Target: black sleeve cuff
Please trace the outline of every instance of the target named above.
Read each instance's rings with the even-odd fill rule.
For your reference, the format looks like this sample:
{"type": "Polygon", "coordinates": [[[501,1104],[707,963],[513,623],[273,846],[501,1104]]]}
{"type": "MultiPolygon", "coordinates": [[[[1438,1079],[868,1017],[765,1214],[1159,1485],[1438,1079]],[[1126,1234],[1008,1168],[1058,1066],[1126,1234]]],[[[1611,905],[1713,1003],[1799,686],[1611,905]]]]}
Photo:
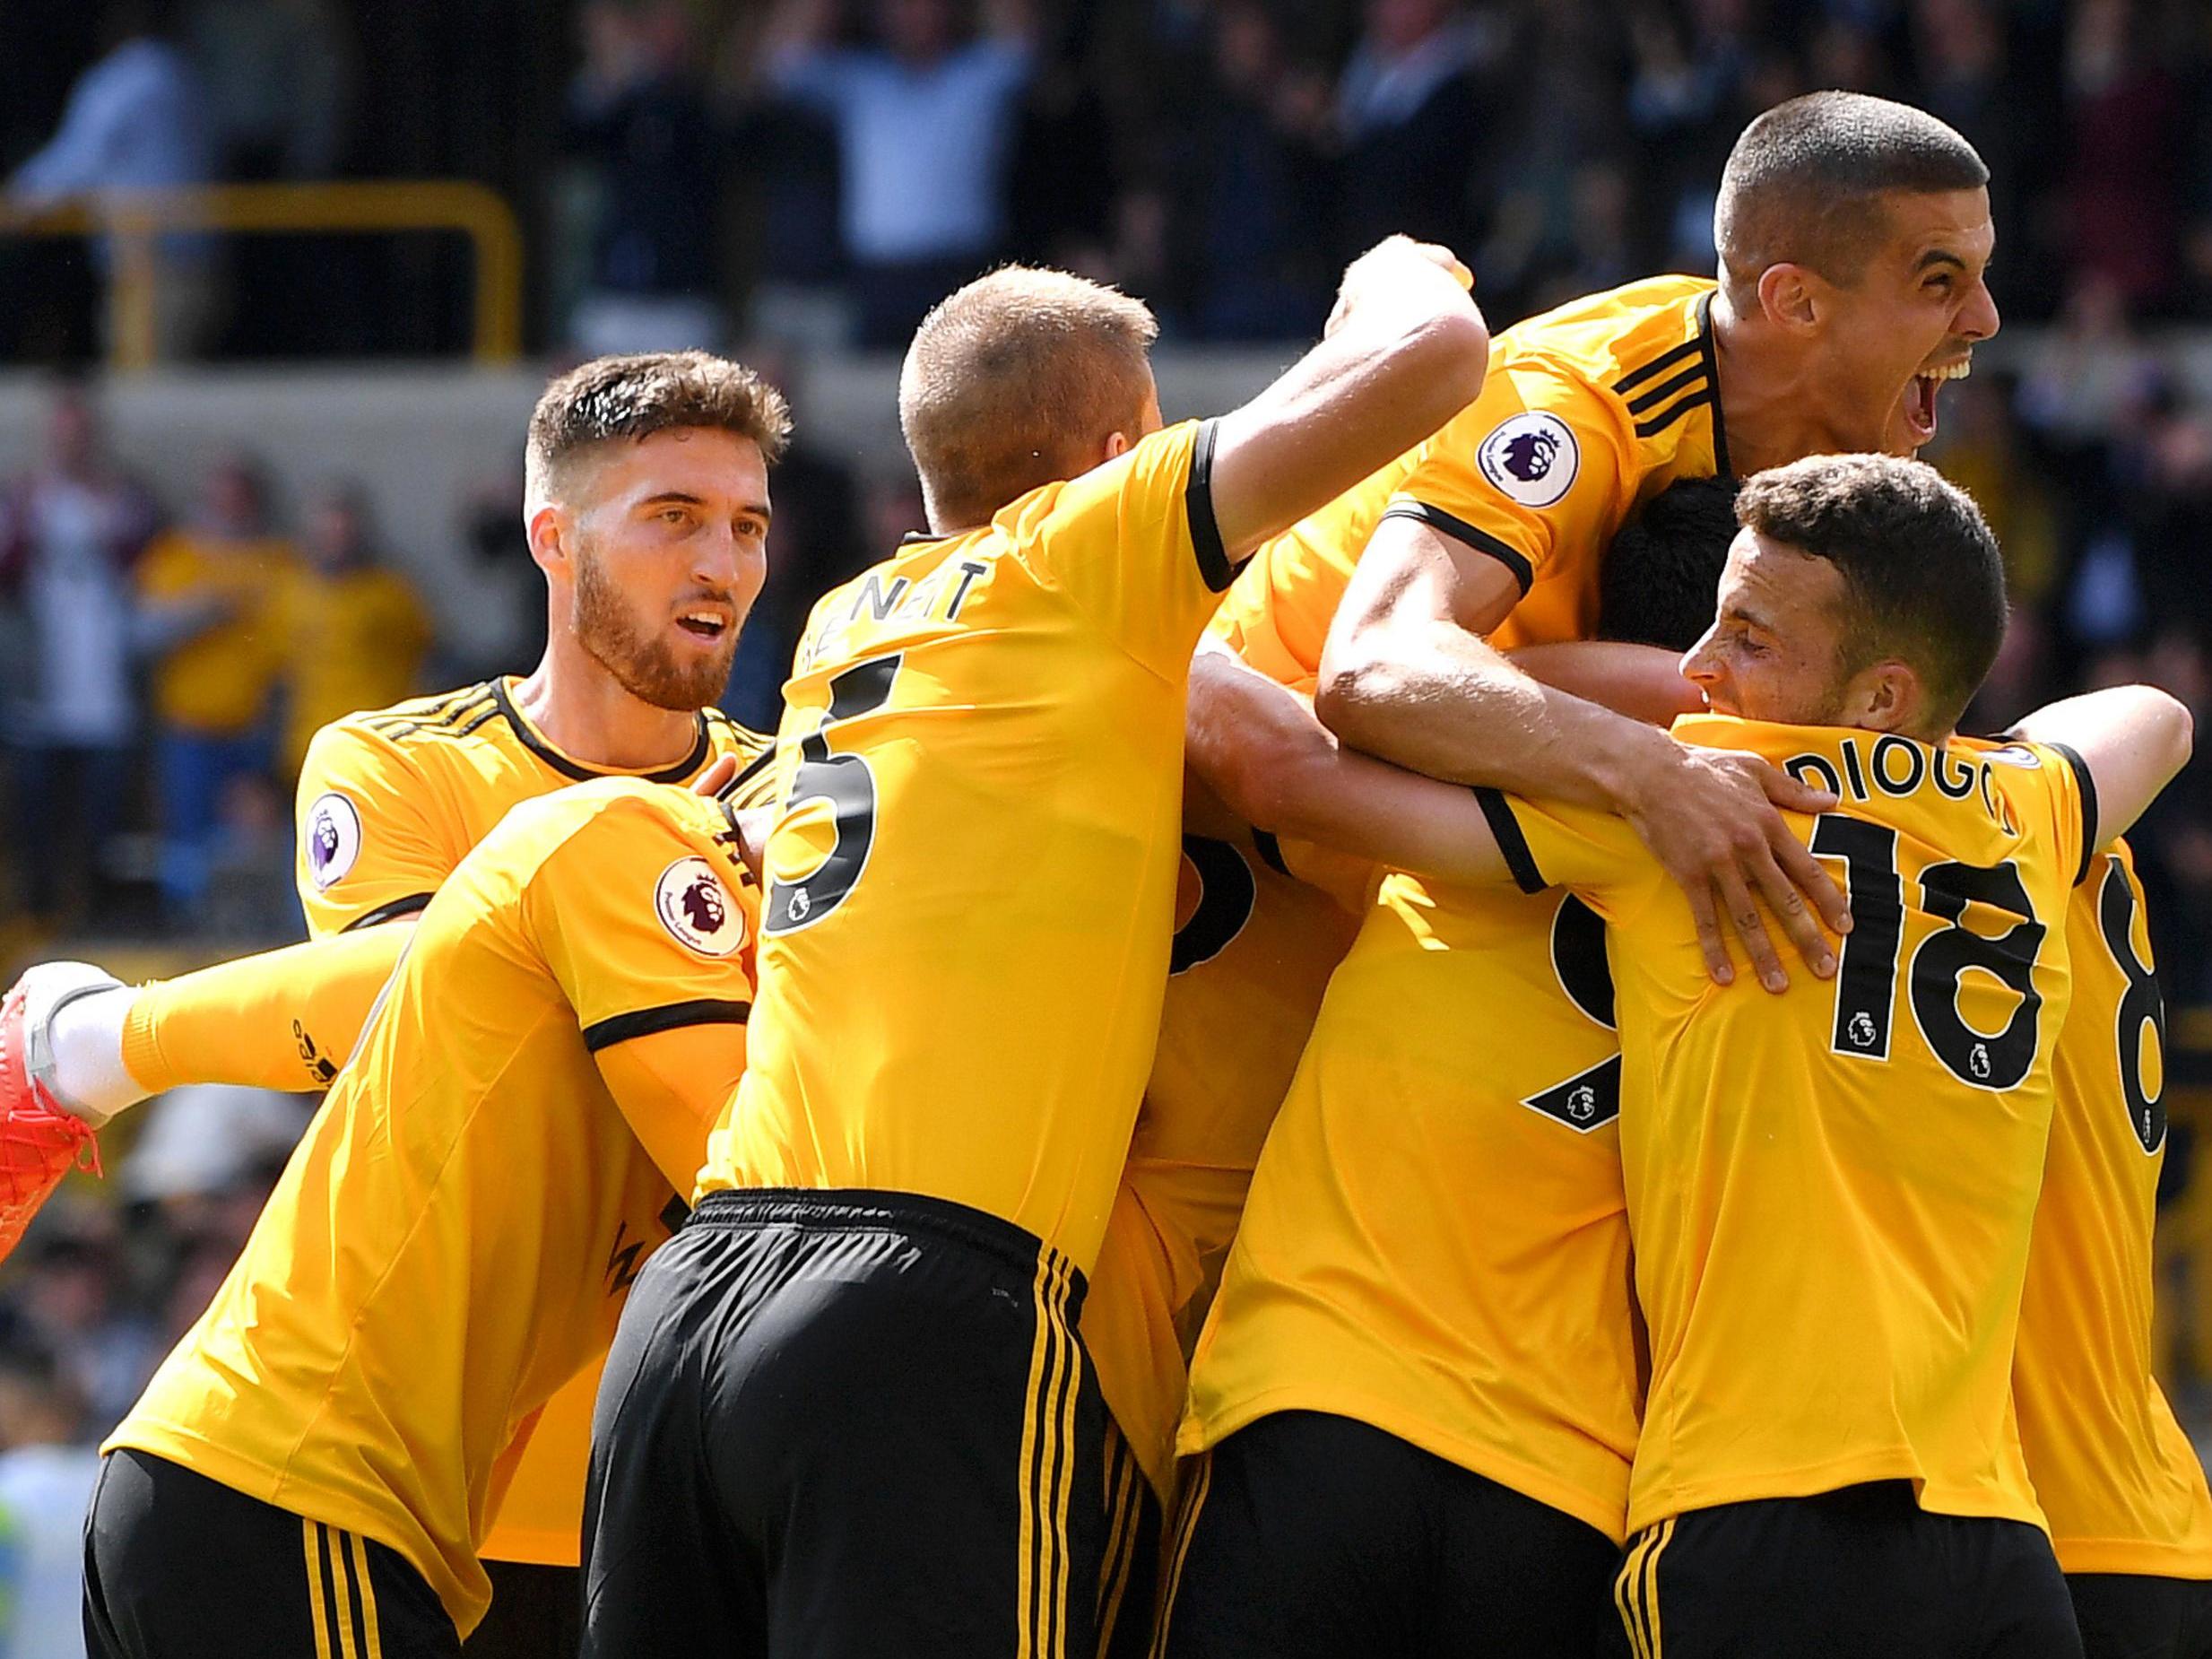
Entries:
{"type": "Polygon", "coordinates": [[[2048,745],[2065,758],[2074,773],[2082,802],[2082,845],[2080,864],[2073,882],[2078,886],[2087,877],[2100,839],[2098,830],[2098,803],[2095,781],[2085,760],[2078,751],[2066,744],[2054,743],[2048,745]]]}
{"type": "Polygon", "coordinates": [[[1255,828],[1251,833],[1255,849],[1262,859],[1271,869],[1286,877],[1291,877],[1292,873],[1281,851],[1279,838],[1274,833],[1255,828]]]}
{"type": "Polygon", "coordinates": [[[708,1024],[747,1024],[751,1005],[749,1002],[716,999],[699,999],[612,1016],[583,1028],[582,1034],[587,1051],[595,1053],[623,1041],[683,1027],[708,1024]]]}
{"type": "Polygon", "coordinates": [[[1201,574],[1210,591],[1218,594],[1226,591],[1243,565],[1231,565],[1216,520],[1212,499],[1210,473],[1218,435],[1218,420],[1201,421],[1195,437],[1185,494],[1185,508],[1189,531],[1201,574]]]}
{"type": "Polygon", "coordinates": [[[1535,574],[1529,558],[1503,540],[1444,510],[1416,500],[1401,499],[1389,505],[1382,517],[1406,518],[1419,522],[1443,534],[1499,560],[1513,574],[1523,595],[1531,588],[1535,574]]]}
{"type": "Polygon", "coordinates": [[[426,909],[435,895],[428,891],[402,897],[364,913],[346,924],[341,932],[350,933],[418,914],[426,909]]]}
{"type": "Polygon", "coordinates": [[[1488,786],[1474,786],[1471,790],[1496,840],[1509,871],[1522,892],[1532,894],[1545,890],[1549,885],[1540,871],[1518,821],[1503,793],[1488,786]]]}

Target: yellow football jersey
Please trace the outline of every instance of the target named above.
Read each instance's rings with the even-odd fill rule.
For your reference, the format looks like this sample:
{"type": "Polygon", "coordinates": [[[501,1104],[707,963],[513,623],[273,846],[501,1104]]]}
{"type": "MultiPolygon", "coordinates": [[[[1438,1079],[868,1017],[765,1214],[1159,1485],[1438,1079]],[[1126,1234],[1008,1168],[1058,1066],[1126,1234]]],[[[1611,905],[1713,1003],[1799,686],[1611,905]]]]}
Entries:
{"type": "Polygon", "coordinates": [[[1483,393],[1428,440],[1263,548],[1223,604],[1213,630],[1251,665],[1284,683],[1310,691],[1332,618],[1370,534],[1384,516],[1409,516],[1496,559],[1515,575],[1523,596],[1490,638],[1501,648],[1587,638],[1596,621],[1600,557],[1631,511],[1679,479],[1729,474],[1710,311],[1715,284],[1708,279],[1672,276],[1647,280],[1578,300],[1508,328],[1493,343],[1483,393]]]}
{"type": "Polygon", "coordinates": [[[1183,1451],[1201,1452],[1262,1416],[1294,1409],[1335,1413],[1370,1424],[1621,1538],[1640,1400],[1618,1134],[1620,1067],[1602,925],[1586,906],[1560,893],[1431,889],[1403,873],[1390,876],[1332,981],[1251,1187],[1246,1212],[1194,1359],[1183,1451]]]}
{"type": "MultiPolygon", "coordinates": [[[[324,727],[308,745],[298,787],[296,882],[313,937],[420,913],[460,861],[516,803],[579,781],[624,773],[580,762],[536,729],[516,706],[511,676],[349,717],[324,727]]],[[[600,1368],[594,1362],[550,1403],[483,1550],[488,1558],[574,1567],[579,1559],[589,1429],[600,1368]]],[[[724,753],[749,766],[766,758],[768,741],[710,708],[702,712],[692,750],[679,763],[647,775],[647,782],[686,783],[724,753]]],[[[303,1055],[329,1047],[303,1030],[303,1055]]]]}
{"type": "MultiPolygon", "coordinates": [[[[513,700],[514,678],[508,677],[348,717],[324,727],[310,743],[298,786],[296,881],[313,937],[418,913],[469,851],[516,803],[579,781],[631,773],[591,766],[565,752],[533,725],[513,700]]],[[[675,765],[640,776],[654,783],[687,783],[722,754],[736,754],[743,764],[759,758],[768,742],[711,708],[701,713],[692,750],[675,765]]]]}
{"type": "Polygon", "coordinates": [[[2165,1150],[2164,1004],[2155,975],[2141,887],[2124,844],[2095,857],[2068,910],[2066,930],[2074,990],[2055,1055],[2057,1102],[2024,1295],[2012,1376],[2023,1446],[2061,1567],[2068,1572],[2212,1578],[2212,1502],[2203,1469],[2152,1372],[2152,1246],[2157,1181],[2165,1150]]]}
{"type": "Polygon", "coordinates": [[[769,842],[759,962],[763,996],[747,1077],[715,1138],[701,1187],[853,1187],[928,1194],[1011,1220],[1089,1272],[1115,1198],[1157,1035],[1169,957],[1180,836],[1183,720],[1190,656],[1232,573],[1213,520],[1208,482],[1214,427],[1186,423],[1150,435],[1116,460],[1021,497],[980,530],[919,542],[817,603],[797,650],[779,749],[791,782],[769,842]]]}
{"type": "Polygon", "coordinates": [[[1273,837],[1255,832],[1238,841],[1184,834],[1170,969],[1155,1057],[1123,1181],[1083,1312],[1082,1327],[1106,1403],[1148,1478],[1165,1500],[1172,1490],[1176,1429],[1184,1405],[1189,1313],[1219,1272],[1244,1208],[1245,1191],[1329,981],[1358,925],[1352,912],[1294,875],[1290,857],[1273,837]]]}
{"type": "Polygon", "coordinates": [[[2095,828],[2086,771],[2060,751],[2024,745],[1982,754],[1873,734],[1763,725],[1705,715],[1676,723],[1683,740],[1755,751],[1839,794],[1843,809],[1791,826],[1845,882],[1855,921],[1833,982],[1798,975],[1784,995],[1713,986],[1705,973],[1686,899],[1619,818],[1485,795],[1520,884],[1568,886],[1606,920],[1622,1050],[1621,1152],[1639,1298],[1648,1325],[1652,1370],[1629,1493],[1632,1533],[1683,1511],[1738,1500],[1809,1495],[1858,1482],[1909,1478],[1930,1512],[2043,1523],[2021,1455],[2011,1403],[2009,1367],[2053,1101],[2052,1053],[2068,1003],[2065,908],[2095,828]]]}
{"type": "MultiPolygon", "coordinates": [[[[715,1078],[700,1078],[701,1099],[661,1102],[652,1120],[632,1121],[603,1083],[594,1055],[635,1038],[696,1025],[742,1027],[752,995],[747,960],[757,904],[722,804],[681,789],[611,778],[520,805],[455,871],[421,921],[387,992],[211,1307],[166,1360],[109,1444],[162,1455],[262,1501],[386,1542],[421,1572],[465,1635],[490,1600],[477,1551],[512,1460],[545,1401],[610,1341],[622,1299],[646,1255],[667,1237],[721,1098],[715,1078]]],[[[742,1032],[733,1030],[732,1073],[742,1061],[742,1032]]]]}

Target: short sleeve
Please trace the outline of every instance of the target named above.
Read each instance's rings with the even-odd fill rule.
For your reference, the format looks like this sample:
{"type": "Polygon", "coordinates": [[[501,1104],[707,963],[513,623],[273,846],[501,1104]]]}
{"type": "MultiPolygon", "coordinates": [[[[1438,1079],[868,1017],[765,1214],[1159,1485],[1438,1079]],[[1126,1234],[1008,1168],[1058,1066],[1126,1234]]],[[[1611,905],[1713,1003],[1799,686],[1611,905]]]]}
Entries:
{"type": "Polygon", "coordinates": [[[1552,560],[1562,556],[1594,558],[1609,539],[1626,498],[1634,469],[1618,414],[1603,395],[1574,375],[1541,359],[1522,359],[1493,369],[1478,398],[1421,447],[1409,474],[1384,515],[1411,518],[1506,566],[1524,595],[1552,560]]]}
{"type": "Polygon", "coordinates": [[[2024,743],[2014,747],[2035,755],[2041,763],[2036,775],[2044,781],[2056,836],[2057,857],[2071,885],[2078,886],[2086,880],[2101,841],[2095,785],[2085,758],[2072,747],[2062,743],[2024,743]]]}
{"type": "Polygon", "coordinates": [[[746,1023],[752,998],[751,946],[756,911],[733,856],[705,838],[688,834],[674,812],[646,792],[673,786],[629,786],[609,793],[541,862],[528,885],[524,909],[530,934],[577,1018],[587,1047],[594,1053],[636,1038],[692,1025],[746,1023]]]}
{"type": "Polygon", "coordinates": [[[1620,919],[1641,904],[1660,878],[1659,869],[1625,819],[1592,809],[1534,803],[1489,788],[1474,790],[1517,886],[1530,894],[1555,886],[1570,889],[1609,921],[1620,919]]]}
{"type": "Polygon", "coordinates": [[[425,775],[395,745],[359,727],[341,723],[325,726],[310,741],[297,791],[295,879],[312,936],[320,937],[419,914],[467,851],[440,831],[428,808],[425,775]]]}
{"type": "Polygon", "coordinates": [[[1124,651],[1164,677],[1182,679],[1193,650],[1235,577],[1214,517],[1210,478],[1217,423],[1187,422],[1150,434],[1126,453],[1065,483],[1036,492],[1009,508],[999,523],[1040,583],[1062,592],[1096,620],[1124,651]]]}

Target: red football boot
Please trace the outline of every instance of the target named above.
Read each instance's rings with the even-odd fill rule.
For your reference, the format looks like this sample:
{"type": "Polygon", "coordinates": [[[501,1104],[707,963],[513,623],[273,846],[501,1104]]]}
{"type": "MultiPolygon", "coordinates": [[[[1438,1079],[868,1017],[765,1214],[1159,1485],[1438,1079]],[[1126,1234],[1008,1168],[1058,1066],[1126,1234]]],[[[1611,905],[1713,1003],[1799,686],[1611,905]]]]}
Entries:
{"type": "Polygon", "coordinates": [[[94,1129],[62,1106],[34,1075],[25,986],[21,980],[0,1002],[0,1260],[11,1254],[41,1205],[71,1168],[82,1161],[97,1172],[100,1168],[94,1129]]]}

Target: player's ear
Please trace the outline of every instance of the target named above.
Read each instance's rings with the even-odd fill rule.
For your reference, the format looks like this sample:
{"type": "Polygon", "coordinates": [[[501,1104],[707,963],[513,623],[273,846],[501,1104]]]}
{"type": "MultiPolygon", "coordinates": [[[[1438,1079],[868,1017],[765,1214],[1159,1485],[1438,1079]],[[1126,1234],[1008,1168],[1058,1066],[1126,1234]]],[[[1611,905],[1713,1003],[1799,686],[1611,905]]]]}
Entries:
{"type": "Polygon", "coordinates": [[[1876,663],[1853,676],[1846,695],[1852,705],[1850,724],[1866,731],[1914,733],[1927,701],[1919,676],[1910,665],[1895,658],[1876,663]]]}
{"type": "Polygon", "coordinates": [[[566,575],[570,565],[569,544],[571,533],[566,513],[551,502],[542,504],[530,515],[526,524],[527,541],[533,562],[550,576],[558,571],[566,575]]]}
{"type": "Polygon", "coordinates": [[[1783,263],[1769,266],[1762,274],[1757,288],[1763,314],[1771,324],[1792,333],[1809,332],[1817,326],[1826,285],[1817,273],[1797,264],[1783,263]]]}

